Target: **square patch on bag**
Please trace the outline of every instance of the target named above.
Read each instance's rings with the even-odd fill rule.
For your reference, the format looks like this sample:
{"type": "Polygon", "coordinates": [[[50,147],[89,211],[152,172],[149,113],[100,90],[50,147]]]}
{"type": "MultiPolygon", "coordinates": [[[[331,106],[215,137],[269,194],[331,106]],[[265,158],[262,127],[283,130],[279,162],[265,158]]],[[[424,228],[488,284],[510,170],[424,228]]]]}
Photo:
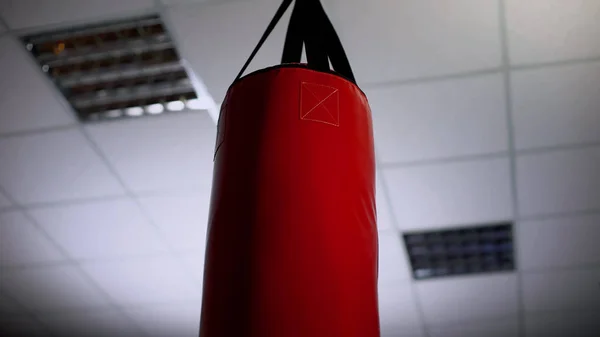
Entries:
{"type": "Polygon", "coordinates": [[[333,87],[305,82],[301,82],[300,99],[300,119],[324,123],[336,126],[339,126],[339,90],[333,87]]]}

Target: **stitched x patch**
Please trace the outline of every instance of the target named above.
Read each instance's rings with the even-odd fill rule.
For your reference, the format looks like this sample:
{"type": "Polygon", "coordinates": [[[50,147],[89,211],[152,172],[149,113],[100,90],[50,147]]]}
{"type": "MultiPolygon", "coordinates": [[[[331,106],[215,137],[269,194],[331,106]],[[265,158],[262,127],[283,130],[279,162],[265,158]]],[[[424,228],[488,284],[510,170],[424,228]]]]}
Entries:
{"type": "Polygon", "coordinates": [[[301,82],[300,99],[300,118],[303,120],[308,120],[332,125],[339,126],[339,91],[337,88],[316,84],[301,82]]]}

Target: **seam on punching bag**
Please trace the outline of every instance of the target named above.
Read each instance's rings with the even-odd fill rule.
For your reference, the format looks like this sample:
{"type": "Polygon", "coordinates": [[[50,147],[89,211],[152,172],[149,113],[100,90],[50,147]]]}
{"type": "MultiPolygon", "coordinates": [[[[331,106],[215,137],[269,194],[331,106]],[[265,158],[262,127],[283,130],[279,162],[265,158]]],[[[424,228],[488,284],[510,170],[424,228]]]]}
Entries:
{"type": "Polygon", "coordinates": [[[318,122],[327,124],[339,127],[339,89],[329,86],[305,82],[300,82],[300,119],[303,120],[318,122]],[[315,92],[323,91],[325,88],[325,94],[316,94],[315,92]],[[314,101],[318,102],[315,105],[314,101]]]}
{"type": "Polygon", "coordinates": [[[366,97],[366,95],[359,86],[350,79],[339,73],[334,70],[322,71],[309,68],[307,64],[297,63],[286,63],[284,64],[276,65],[261,69],[259,69],[243,76],[232,83],[228,88],[227,92],[231,91],[231,88],[251,77],[261,75],[273,71],[289,68],[296,68],[314,72],[319,73],[325,74],[332,75],[336,77],[341,78],[350,83],[355,88],[359,91],[362,96],[366,97]]]}

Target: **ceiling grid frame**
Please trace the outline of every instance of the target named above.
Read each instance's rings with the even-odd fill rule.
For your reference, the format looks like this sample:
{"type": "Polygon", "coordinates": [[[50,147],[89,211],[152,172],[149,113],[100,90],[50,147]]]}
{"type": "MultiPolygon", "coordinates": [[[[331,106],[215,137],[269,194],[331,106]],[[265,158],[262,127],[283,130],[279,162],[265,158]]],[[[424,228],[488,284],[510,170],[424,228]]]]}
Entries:
{"type": "MultiPolygon", "coordinates": [[[[389,190],[389,186],[379,159],[380,157],[377,152],[377,148],[375,148],[376,168],[377,177],[381,182],[380,186],[383,189],[382,194],[387,207],[392,227],[392,228],[386,231],[392,232],[399,244],[405,260],[405,265],[410,267],[410,260],[406,245],[402,244],[402,231],[397,218],[395,212],[391,211],[392,204],[389,190]]],[[[431,336],[425,321],[425,315],[422,304],[415,285],[415,281],[413,277],[410,277],[407,282],[409,286],[412,299],[413,299],[420,322],[420,327],[423,337],[431,337],[431,336]]]]}
{"type": "MultiPolygon", "coordinates": [[[[85,281],[89,285],[107,301],[108,307],[121,315],[129,321],[139,332],[141,337],[145,335],[144,330],[129,316],[127,312],[117,305],[112,299],[83,269],[80,265],[80,262],[72,258],[69,253],[44,230],[37,220],[30,214],[28,209],[18,203],[9,195],[7,196],[14,206],[13,211],[17,211],[23,214],[26,219],[31,223],[36,231],[41,235],[61,254],[64,259],[63,261],[54,263],[51,265],[64,265],[72,267],[85,281]]],[[[51,336],[55,336],[43,321],[36,316],[40,314],[30,312],[30,311],[26,305],[15,299],[11,298],[16,304],[25,309],[25,313],[30,313],[34,320],[39,323],[39,325],[47,330],[46,333],[51,336]]],[[[7,267],[1,266],[2,270],[7,267]]],[[[32,267],[30,265],[24,268],[32,267]]]]}
{"type": "MultiPolygon", "coordinates": [[[[501,67],[492,69],[440,76],[433,76],[426,78],[418,78],[393,82],[365,84],[365,88],[387,87],[391,85],[400,86],[434,82],[449,79],[469,78],[486,74],[502,74],[504,83],[507,103],[507,115],[510,135],[509,140],[510,144],[508,153],[511,166],[511,189],[513,193],[514,215],[515,226],[518,226],[518,220],[547,219],[561,217],[566,217],[584,214],[600,214],[600,209],[596,209],[568,212],[558,212],[554,214],[531,215],[523,216],[519,214],[516,191],[517,187],[516,182],[515,161],[519,155],[559,151],[574,148],[600,146],[600,143],[561,145],[549,147],[520,150],[516,150],[514,144],[514,126],[512,120],[512,104],[510,79],[513,72],[532,69],[548,68],[566,65],[596,62],[600,61],[600,57],[586,58],[527,65],[511,65],[508,52],[508,38],[505,8],[505,0],[497,0],[499,5],[502,9],[500,15],[500,33],[503,37],[501,41],[503,58],[501,67]]],[[[459,161],[469,161],[479,159],[487,159],[503,155],[500,152],[496,154],[489,154],[428,160],[424,161],[398,163],[378,165],[377,169],[379,173],[385,168],[398,168],[418,166],[435,165],[441,163],[451,163],[459,161]]],[[[54,127],[46,130],[34,130],[0,135],[0,139],[4,138],[55,131],[54,127]]],[[[378,179],[382,179],[383,195],[388,206],[392,204],[388,191],[389,186],[385,180],[384,174],[380,174],[378,179]]],[[[157,10],[165,22],[168,29],[170,24],[165,18],[164,10],[167,5],[162,4],[159,0],[154,0],[155,6],[153,13],[157,10]]],[[[524,337],[524,320],[523,303],[521,298],[519,306],[520,313],[519,318],[519,336],[524,337]]],[[[392,230],[399,240],[401,231],[394,212],[390,212],[393,226],[392,230]]],[[[31,30],[10,30],[7,25],[7,31],[0,33],[0,36],[9,35],[13,37],[21,32],[31,30]]],[[[519,291],[522,292],[522,273],[538,272],[536,271],[521,272],[519,263],[517,269],[519,283],[519,291]]],[[[14,205],[0,212],[25,209],[10,200],[14,205]]],[[[600,266],[590,265],[586,267],[569,267],[569,269],[598,268],[600,266]]],[[[414,289],[414,280],[410,280],[411,288],[418,302],[418,297],[414,289]]],[[[74,128],[80,128],[80,126],[56,127],[59,130],[74,128]]],[[[426,336],[430,337],[426,323],[422,321],[423,327],[426,331],[426,336]]],[[[123,198],[131,197],[135,200],[140,196],[133,193],[123,198]]],[[[46,204],[26,206],[26,209],[45,206],[46,204]]],[[[560,268],[552,267],[541,271],[553,271],[560,270],[560,268]]],[[[8,198],[12,198],[8,193],[4,193],[8,198]]],[[[173,35],[175,43],[179,40],[173,35]]],[[[176,33],[170,29],[171,34],[176,33]]],[[[108,161],[103,156],[103,161],[108,161]]],[[[117,173],[111,169],[111,173],[117,173]]]]}
{"type": "Polygon", "coordinates": [[[48,328],[44,322],[38,318],[36,314],[31,311],[17,300],[13,298],[9,295],[8,296],[4,293],[1,293],[2,297],[6,298],[14,304],[20,309],[23,314],[19,315],[27,318],[36,323],[38,327],[42,329],[42,331],[50,337],[59,337],[50,332],[48,328]]]}
{"type": "MultiPolygon", "coordinates": [[[[498,12],[499,16],[499,30],[501,47],[502,65],[502,70],[504,89],[508,138],[508,143],[510,170],[510,177],[513,217],[514,228],[520,225],[519,219],[520,213],[519,209],[516,155],[515,134],[515,128],[513,118],[513,107],[511,75],[510,63],[511,64],[509,48],[508,24],[507,20],[506,7],[504,0],[497,0],[499,8],[498,12]]],[[[513,238],[514,242],[513,246],[515,257],[515,272],[517,276],[517,288],[518,318],[518,333],[519,337],[526,337],[525,308],[523,297],[523,281],[521,265],[519,259],[519,248],[520,238],[515,228],[513,232],[513,238]]]]}
{"type": "MultiPolygon", "coordinates": [[[[504,99],[506,103],[506,119],[509,145],[507,151],[492,153],[458,156],[402,162],[382,163],[378,160],[377,167],[384,191],[385,201],[389,208],[392,203],[388,190],[389,186],[386,181],[385,175],[380,173],[383,169],[396,168],[418,167],[496,158],[508,157],[510,165],[511,201],[513,208],[513,217],[514,227],[519,226],[520,221],[534,219],[554,219],[558,217],[568,217],[589,214],[600,214],[600,209],[592,209],[568,212],[559,212],[552,214],[522,216],[519,211],[518,196],[518,188],[516,172],[516,158],[521,155],[554,152],[572,149],[593,148],[600,146],[600,142],[577,143],[573,144],[549,146],[526,149],[516,149],[514,131],[511,76],[515,72],[537,69],[545,69],[570,65],[593,63],[600,61],[600,57],[591,57],[548,62],[540,64],[512,65],[509,52],[508,22],[506,17],[505,0],[496,0],[499,8],[499,29],[502,59],[501,67],[452,74],[378,83],[369,83],[362,85],[363,89],[398,87],[448,80],[468,78],[493,74],[501,74],[504,87],[504,99]]],[[[511,272],[517,275],[518,307],[518,337],[527,337],[525,322],[525,306],[523,296],[523,273],[552,272],[562,270],[588,270],[600,268],[600,264],[581,265],[563,268],[552,267],[533,271],[523,271],[520,266],[518,247],[519,247],[519,236],[515,234],[515,270],[511,272]]],[[[414,293],[417,307],[420,313],[426,337],[431,337],[428,324],[424,321],[419,297],[414,289],[417,281],[411,278],[411,289],[414,293]]],[[[402,230],[393,211],[390,215],[393,226],[401,245],[405,251],[401,238],[402,230]]],[[[460,322],[452,325],[457,325],[469,322],[460,322]]],[[[455,278],[467,277],[469,276],[455,276],[455,278]]]]}
{"type": "MultiPolygon", "coordinates": [[[[39,319],[35,313],[29,310],[29,308],[16,299],[9,294],[4,293],[6,292],[0,292],[2,296],[7,298],[19,307],[26,317],[37,323],[39,327],[43,329],[44,333],[48,334],[50,337],[54,336],[49,330],[45,323],[39,319]]],[[[14,199],[7,193],[1,185],[0,188],[0,192],[9,200],[12,205],[10,208],[0,210],[0,213],[9,212],[15,212],[13,211],[21,212],[20,207],[14,199]]],[[[45,233],[41,232],[38,226],[34,223],[34,228],[39,234],[47,236],[45,233]]],[[[50,243],[56,248],[58,247],[55,242],[51,240],[50,243]]],[[[0,266],[0,271],[4,270],[5,266],[0,266]]],[[[62,255],[63,252],[59,250],[62,255]]]]}
{"type": "MultiPolygon", "coordinates": [[[[96,155],[101,159],[102,163],[106,166],[113,177],[123,189],[125,192],[125,196],[131,198],[144,216],[145,219],[157,233],[174,258],[180,263],[183,268],[184,264],[180,253],[177,253],[170,243],[169,244],[162,232],[147,213],[147,212],[140,204],[138,198],[139,196],[131,190],[117,172],[113,165],[85,129],[84,124],[77,122],[74,126],[68,127],[60,127],[60,129],[77,129],[83,137],[87,140],[88,144],[96,155]]],[[[66,111],[74,115],[75,113],[64,97],[57,90],[52,84],[49,78],[40,73],[40,69],[32,55],[28,53],[27,59],[38,71],[43,78],[44,83],[51,88],[53,94],[66,111]]],[[[155,0],[154,11],[160,12],[163,9],[159,2],[155,0]]],[[[186,268],[183,269],[197,285],[198,280],[190,274],[186,268]]],[[[13,33],[15,31],[10,31],[12,38],[18,41],[18,36],[13,33]]],[[[143,11],[138,13],[130,13],[138,15],[148,14],[148,11],[143,11]]],[[[27,131],[26,134],[33,133],[39,133],[34,131],[27,131]]],[[[96,197],[91,200],[96,200],[96,197]]],[[[113,199],[111,196],[109,200],[113,199]]],[[[105,200],[105,198],[100,199],[105,200]]]]}
{"type": "MultiPolygon", "coordinates": [[[[93,140],[85,128],[84,124],[76,120],[74,125],[46,128],[42,130],[30,130],[0,135],[0,139],[48,132],[76,129],[86,140],[89,146],[107,168],[113,177],[123,189],[126,197],[133,201],[149,226],[158,236],[159,240],[167,247],[168,255],[176,261],[179,267],[195,287],[201,288],[201,281],[196,278],[186,266],[182,253],[176,251],[161,230],[140,203],[138,197],[125,183],[100,148],[93,140]]],[[[86,281],[92,287],[110,304],[110,308],[126,319],[130,324],[136,328],[141,336],[147,336],[147,334],[123,307],[117,305],[103,288],[97,284],[81,265],[81,261],[73,259],[62,246],[55,241],[40,225],[30,213],[28,208],[17,203],[10,194],[4,193],[12,204],[11,208],[0,211],[17,210],[22,212],[40,234],[52,244],[65,258],[66,264],[73,267],[86,281]]],[[[52,95],[67,112],[75,116],[75,112],[63,96],[51,82],[50,78],[41,73],[41,69],[31,54],[27,53],[24,57],[40,75],[45,85],[50,88],[52,95]]],[[[0,17],[0,24],[4,24],[8,29],[1,35],[7,35],[21,45],[20,36],[30,32],[46,29],[58,28],[61,24],[52,24],[47,27],[38,27],[34,29],[12,30],[0,17]]],[[[162,5],[156,0],[153,9],[142,11],[135,11],[131,13],[120,13],[124,15],[141,15],[157,13],[163,18],[162,5]]],[[[50,336],[54,336],[46,324],[37,318],[36,314],[33,314],[34,318],[43,327],[50,336]]],[[[110,18],[104,17],[93,19],[86,19],[83,23],[110,18]]],[[[15,301],[20,307],[27,308],[24,304],[15,301]]],[[[108,197],[110,201],[114,197],[108,197]]],[[[98,198],[91,198],[96,201],[98,198]]],[[[106,198],[99,198],[105,201],[106,198]]],[[[26,50],[22,49],[22,53],[26,50]]]]}

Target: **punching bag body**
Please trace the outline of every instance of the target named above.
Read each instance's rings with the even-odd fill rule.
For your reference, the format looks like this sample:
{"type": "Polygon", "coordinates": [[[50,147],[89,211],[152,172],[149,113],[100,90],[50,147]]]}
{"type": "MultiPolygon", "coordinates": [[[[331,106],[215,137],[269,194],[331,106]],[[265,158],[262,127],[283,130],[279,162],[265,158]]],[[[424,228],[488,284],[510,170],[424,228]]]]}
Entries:
{"type": "MultiPolygon", "coordinates": [[[[379,326],[377,300],[377,239],[375,197],[375,165],[371,115],[366,97],[354,82],[353,75],[338,38],[318,0],[298,0],[295,5],[287,35],[282,65],[260,70],[235,81],[229,89],[220,114],[215,156],[215,165],[209,222],[200,337],[379,337],[379,326]],[[308,65],[299,64],[303,43],[307,50],[308,65]],[[329,59],[336,72],[329,70],[329,59]]],[[[240,75],[292,1],[285,0],[240,75]]]]}

